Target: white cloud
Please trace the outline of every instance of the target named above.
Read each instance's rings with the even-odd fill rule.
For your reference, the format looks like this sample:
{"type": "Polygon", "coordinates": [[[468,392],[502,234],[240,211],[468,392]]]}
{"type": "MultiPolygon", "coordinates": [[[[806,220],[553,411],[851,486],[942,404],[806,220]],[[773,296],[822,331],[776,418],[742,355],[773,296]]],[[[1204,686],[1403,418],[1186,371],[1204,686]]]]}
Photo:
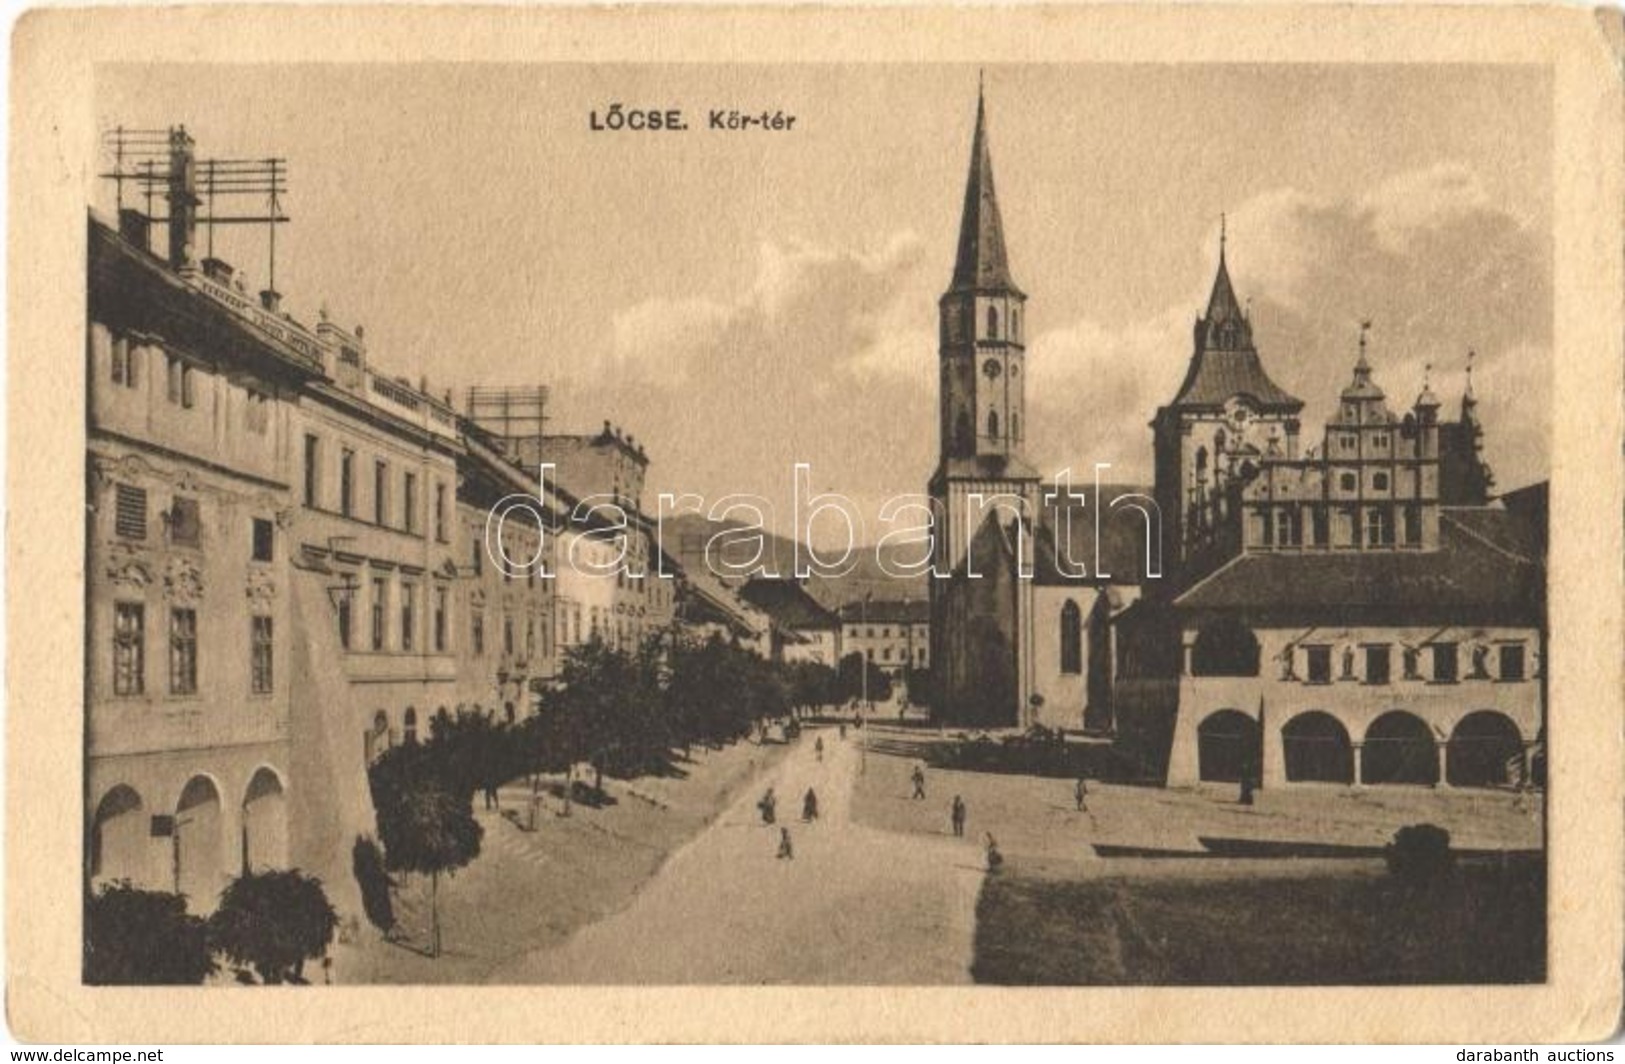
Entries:
{"type": "MultiPolygon", "coordinates": [[[[1351,374],[1361,319],[1374,321],[1369,356],[1395,410],[1414,402],[1428,363],[1448,417],[1457,416],[1467,350],[1477,351],[1476,389],[1486,430],[1486,453],[1505,488],[1545,476],[1549,467],[1551,322],[1550,261],[1540,234],[1491,201],[1477,175],[1455,163],[1396,176],[1357,199],[1323,200],[1286,188],[1258,196],[1230,214],[1228,261],[1239,297],[1250,301],[1256,343],[1272,379],[1305,401],[1305,441],[1317,444],[1321,425],[1351,374]]],[[[1218,245],[1216,228],[1206,241],[1205,269],[1188,301],[1120,327],[1085,320],[1043,334],[1033,344],[1030,449],[1046,470],[1112,460],[1115,475],[1150,478],[1150,419],[1158,405],[1174,397],[1192,350],[1191,323],[1205,307],[1218,245]]]]}

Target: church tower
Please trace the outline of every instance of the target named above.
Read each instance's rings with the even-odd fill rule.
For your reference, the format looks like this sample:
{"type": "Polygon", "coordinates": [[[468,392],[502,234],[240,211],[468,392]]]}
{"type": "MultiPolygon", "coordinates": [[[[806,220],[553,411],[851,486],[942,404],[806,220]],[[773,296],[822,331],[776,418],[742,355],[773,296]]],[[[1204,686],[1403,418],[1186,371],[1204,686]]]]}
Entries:
{"type": "Polygon", "coordinates": [[[1159,409],[1153,422],[1156,495],[1163,533],[1162,556],[1165,568],[1178,584],[1201,572],[1205,556],[1225,557],[1241,544],[1226,541],[1237,525],[1231,519],[1241,487],[1252,478],[1266,457],[1298,458],[1301,401],[1281,388],[1266,373],[1254,342],[1251,320],[1239,303],[1228,272],[1225,233],[1221,222],[1219,262],[1206,313],[1195,322],[1192,355],[1185,378],[1172,402],[1159,409]]]}
{"type": "Polygon", "coordinates": [[[1031,688],[1031,581],[1020,576],[1032,566],[1033,529],[1038,513],[1039,476],[1025,459],[1025,295],[1012,279],[994,182],[984,97],[980,89],[952,283],[939,301],[939,463],[929,488],[935,514],[935,578],[931,585],[933,669],[939,675],[937,717],[957,723],[1012,727],[1026,722],[1031,688]]]}

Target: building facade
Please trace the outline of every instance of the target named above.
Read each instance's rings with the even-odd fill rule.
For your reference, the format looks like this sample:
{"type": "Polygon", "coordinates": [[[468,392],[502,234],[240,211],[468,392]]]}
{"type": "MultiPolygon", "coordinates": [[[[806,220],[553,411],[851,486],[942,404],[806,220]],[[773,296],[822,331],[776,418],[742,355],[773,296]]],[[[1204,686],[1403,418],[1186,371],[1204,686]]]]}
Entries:
{"type": "Polygon", "coordinates": [[[1136,695],[1142,735],[1163,735],[1168,783],[1224,782],[1491,786],[1520,784],[1535,777],[1544,737],[1544,508],[1494,501],[1469,377],[1456,422],[1441,421],[1441,403],[1424,380],[1413,403],[1396,413],[1377,381],[1363,325],[1352,373],[1319,445],[1299,452],[1298,401],[1270,382],[1232,289],[1221,249],[1219,271],[1183,386],[1155,420],[1157,497],[1163,505],[1170,575],[1119,623],[1128,690],[1136,695]]]}
{"type": "Polygon", "coordinates": [[[297,394],[322,372],[313,351],[276,336],[273,321],[229,292],[208,291],[198,273],[185,278],[146,250],[146,223],[131,214],[119,230],[92,218],[89,235],[86,614],[86,875],[91,886],[114,880],[186,894],[193,908],[208,911],[228,878],[246,868],[285,867],[291,858],[289,801],[295,784],[290,734],[295,682],[289,663],[294,627],[289,596],[297,514],[286,461],[301,433],[297,394]]]}

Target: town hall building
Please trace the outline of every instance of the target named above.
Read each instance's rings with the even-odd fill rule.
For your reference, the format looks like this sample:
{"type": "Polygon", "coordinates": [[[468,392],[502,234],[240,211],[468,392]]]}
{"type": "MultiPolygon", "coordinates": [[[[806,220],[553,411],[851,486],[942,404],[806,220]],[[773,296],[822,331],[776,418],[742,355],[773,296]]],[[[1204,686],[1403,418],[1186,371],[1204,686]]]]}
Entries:
{"type": "Polygon", "coordinates": [[[939,305],[940,461],[929,490],[937,512],[936,569],[951,576],[931,580],[931,658],[938,676],[937,720],[960,726],[1025,728],[1036,724],[1114,734],[1146,776],[1177,785],[1194,783],[1504,785],[1536,781],[1544,775],[1545,485],[1495,496],[1469,371],[1455,421],[1425,379],[1410,403],[1393,403],[1380,383],[1362,322],[1349,380],[1320,441],[1305,445],[1301,401],[1271,379],[1229,275],[1225,234],[1206,312],[1194,322],[1192,352],[1183,381],[1152,419],[1155,520],[1131,520],[1109,504],[1145,498],[1131,486],[1102,491],[1098,555],[1094,516],[1060,506],[1025,454],[1026,293],[1013,280],[994,186],[985,102],[979,95],[955,270],[939,305]],[[1100,559],[1087,574],[1067,562],[1100,559]]]}

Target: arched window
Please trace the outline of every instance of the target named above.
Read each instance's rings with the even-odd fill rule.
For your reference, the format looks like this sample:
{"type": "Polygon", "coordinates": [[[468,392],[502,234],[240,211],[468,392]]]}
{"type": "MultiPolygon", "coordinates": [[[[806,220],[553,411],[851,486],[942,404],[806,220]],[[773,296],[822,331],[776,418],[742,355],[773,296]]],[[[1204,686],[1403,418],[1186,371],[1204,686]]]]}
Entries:
{"type": "Polygon", "coordinates": [[[1020,322],[1019,309],[1012,309],[1010,313],[1010,339],[1019,342],[1021,337],[1020,334],[1020,322]]]}
{"type": "Polygon", "coordinates": [[[1206,447],[1199,447],[1195,456],[1195,467],[1198,480],[1205,480],[1208,463],[1208,453],[1206,447]]]}
{"type": "Polygon", "coordinates": [[[1010,435],[1012,440],[1020,440],[1019,417],[1019,413],[1012,413],[1010,421],[1010,435]]]}
{"type": "Polygon", "coordinates": [[[1250,629],[1238,619],[1225,617],[1203,626],[1197,635],[1192,651],[1191,674],[1195,676],[1257,676],[1259,672],[1260,649],[1256,638],[1250,629]]]}
{"type": "Polygon", "coordinates": [[[988,414],[987,429],[987,436],[997,438],[999,434],[999,424],[996,411],[990,410],[988,414]]]}
{"type": "Polygon", "coordinates": [[[987,310],[987,333],[988,339],[994,340],[998,339],[998,313],[995,307],[990,305],[987,310]]]}
{"type": "Polygon", "coordinates": [[[404,734],[405,742],[409,744],[416,743],[417,739],[417,716],[414,707],[407,707],[404,716],[404,734]]]}
{"type": "Polygon", "coordinates": [[[1081,610],[1074,601],[1068,600],[1062,607],[1060,618],[1060,671],[1064,674],[1079,674],[1082,670],[1082,623],[1081,610]]]}

